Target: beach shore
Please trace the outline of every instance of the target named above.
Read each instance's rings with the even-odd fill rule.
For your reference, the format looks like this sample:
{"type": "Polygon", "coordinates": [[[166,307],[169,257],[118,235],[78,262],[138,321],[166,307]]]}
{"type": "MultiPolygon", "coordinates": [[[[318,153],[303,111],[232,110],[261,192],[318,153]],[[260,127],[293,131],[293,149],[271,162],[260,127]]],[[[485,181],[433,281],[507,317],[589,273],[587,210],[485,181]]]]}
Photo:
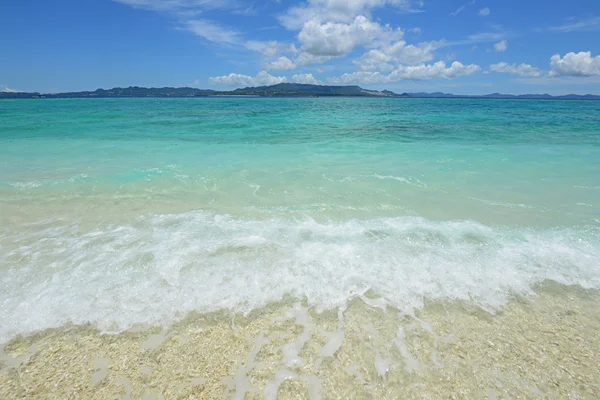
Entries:
{"type": "Polygon", "coordinates": [[[466,302],[429,302],[411,315],[399,313],[371,293],[351,301],[346,309],[318,313],[301,300],[290,298],[243,316],[230,313],[192,314],[169,328],[141,327],[118,334],[100,334],[93,326],[68,326],[14,339],[4,346],[0,355],[0,398],[55,399],[159,399],[278,398],[282,399],[415,398],[564,398],[600,399],[600,292],[564,286],[548,281],[535,288],[535,294],[528,298],[516,297],[500,310],[485,310],[466,302]]]}

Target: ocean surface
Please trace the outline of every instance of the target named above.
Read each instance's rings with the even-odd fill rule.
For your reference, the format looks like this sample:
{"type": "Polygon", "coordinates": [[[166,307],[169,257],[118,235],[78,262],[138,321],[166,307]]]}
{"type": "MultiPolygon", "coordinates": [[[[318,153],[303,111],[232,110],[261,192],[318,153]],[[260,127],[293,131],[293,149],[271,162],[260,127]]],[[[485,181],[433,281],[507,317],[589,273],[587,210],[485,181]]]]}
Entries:
{"type": "Polygon", "coordinates": [[[490,311],[501,309],[511,296],[531,294],[534,286],[548,280],[589,289],[600,289],[600,102],[461,99],[279,98],[202,98],[194,99],[79,99],[0,101],[0,342],[48,328],[89,323],[105,332],[117,333],[139,324],[170,326],[192,311],[209,312],[227,309],[244,314],[290,295],[321,311],[343,307],[352,299],[370,293],[385,304],[410,314],[429,300],[466,300],[490,311]]]}

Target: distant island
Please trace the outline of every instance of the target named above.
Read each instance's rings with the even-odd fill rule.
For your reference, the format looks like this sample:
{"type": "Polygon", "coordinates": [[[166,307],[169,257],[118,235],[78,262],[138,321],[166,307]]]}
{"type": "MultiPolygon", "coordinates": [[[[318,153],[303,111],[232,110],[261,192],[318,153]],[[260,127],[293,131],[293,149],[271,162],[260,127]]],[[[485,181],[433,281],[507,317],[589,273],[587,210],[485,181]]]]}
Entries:
{"type": "Polygon", "coordinates": [[[165,87],[161,88],[147,88],[134,86],[126,88],[100,89],[92,91],[58,93],[16,92],[0,92],[0,99],[62,98],[139,98],[152,97],[156,98],[177,97],[220,97],[224,96],[251,97],[374,97],[397,98],[478,98],[501,99],[536,99],[559,100],[600,100],[600,95],[579,95],[573,94],[557,96],[546,94],[533,94],[511,95],[496,93],[485,95],[457,95],[439,92],[431,93],[406,93],[398,94],[388,90],[381,91],[364,89],[359,86],[332,86],[286,83],[275,85],[243,88],[230,91],[219,91],[184,87],[180,88],[165,87]]]}

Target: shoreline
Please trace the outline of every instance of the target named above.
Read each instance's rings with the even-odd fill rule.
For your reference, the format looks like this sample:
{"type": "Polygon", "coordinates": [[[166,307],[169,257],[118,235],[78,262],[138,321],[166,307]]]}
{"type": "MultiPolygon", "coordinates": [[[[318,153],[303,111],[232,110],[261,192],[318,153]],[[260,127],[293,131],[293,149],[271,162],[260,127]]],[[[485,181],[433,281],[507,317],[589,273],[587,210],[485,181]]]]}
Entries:
{"type": "Polygon", "coordinates": [[[536,295],[530,298],[515,297],[494,315],[465,301],[428,302],[413,315],[401,314],[369,293],[350,302],[345,310],[317,312],[298,299],[289,298],[252,312],[246,317],[225,311],[206,314],[192,313],[169,328],[140,327],[118,334],[100,334],[93,326],[71,326],[43,331],[27,337],[17,337],[0,347],[0,398],[166,398],[388,398],[428,396],[432,398],[556,397],[599,398],[600,391],[600,292],[546,281],[535,288],[536,295]]]}

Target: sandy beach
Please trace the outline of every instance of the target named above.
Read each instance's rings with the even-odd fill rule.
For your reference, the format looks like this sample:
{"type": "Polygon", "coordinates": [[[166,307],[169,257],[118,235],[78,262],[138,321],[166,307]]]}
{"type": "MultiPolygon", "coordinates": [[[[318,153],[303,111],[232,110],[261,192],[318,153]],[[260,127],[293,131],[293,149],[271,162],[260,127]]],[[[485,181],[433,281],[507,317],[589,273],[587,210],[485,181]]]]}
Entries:
{"type": "Polygon", "coordinates": [[[600,395],[600,293],[546,282],[536,288],[536,294],[530,298],[514,298],[503,309],[492,313],[464,302],[429,303],[412,315],[403,315],[393,308],[387,307],[373,295],[353,300],[345,310],[318,313],[292,298],[253,312],[247,316],[218,313],[206,315],[192,314],[168,329],[141,327],[116,335],[101,335],[90,326],[73,326],[50,330],[28,337],[20,337],[5,345],[1,354],[0,398],[55,399],[76,398],[99,399],[213,399],[226,398],[267,399],[432,398],[562,398],[595,399],[600,395]]]}

